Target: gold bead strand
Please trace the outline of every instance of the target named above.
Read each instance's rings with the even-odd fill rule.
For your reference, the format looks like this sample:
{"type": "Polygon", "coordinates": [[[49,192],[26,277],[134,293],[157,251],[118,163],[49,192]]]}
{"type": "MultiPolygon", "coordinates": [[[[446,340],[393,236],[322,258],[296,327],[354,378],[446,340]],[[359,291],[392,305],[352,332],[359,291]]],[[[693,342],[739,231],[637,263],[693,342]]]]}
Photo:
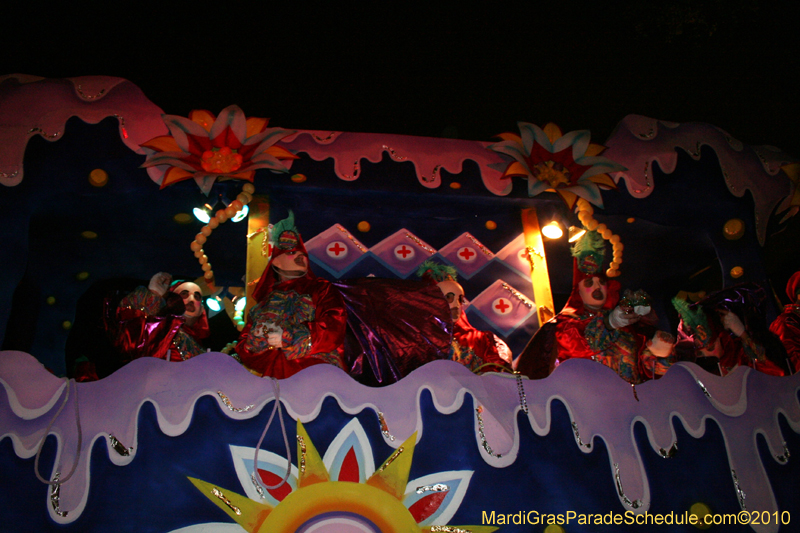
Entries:
{"type": "Polygon", "coordinates": [[[231,218],[246,205],[252,200],[252,195],[255,189],[252,183],[246,183],[243,187],[237,198],[224,209],[219,209],[206,225],[202,227],[200,232],[196,236],[190,247],[198,261],[204,273],[204,277],[210,288],[214,288],[214,275],[212,267],[202,247],[207,241],[214,229],[231,218]]]}
{"type": "Polygon", "coordinates": [[[577,201],[578,220],[590,231],[597,231],[603,238],[612,244],[613,257],[606,274],[610,279],[619,276],[620,272],[619,268],[622,263],[624,245],[623,245],[619,236],[613,233],[611,229],[606,226],[606,224],[600,223],[593,217],[593,208],[589,202],[581,197],[577,201]]]}

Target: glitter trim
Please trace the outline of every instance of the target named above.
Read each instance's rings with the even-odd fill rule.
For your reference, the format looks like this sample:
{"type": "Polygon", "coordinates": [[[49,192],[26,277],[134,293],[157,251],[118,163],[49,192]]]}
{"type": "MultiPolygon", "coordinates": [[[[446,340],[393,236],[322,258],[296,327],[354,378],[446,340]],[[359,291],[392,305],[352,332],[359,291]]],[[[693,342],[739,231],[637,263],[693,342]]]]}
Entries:
{"type": "Polygon", "coordinates": [[[133,447],[129,448],[125,446],[113,435],[109,435],[109,444],[119,455],[124,456],[129,456],[133,451],[133,447]]]}
{"type": "Polygon", "coordinates": [[[496,454],[488,443],[486,438],[485,433],[484,423],[481,415],[483,408],[479,405],[475,410],[478,422],[479,434],[481,441],[482,446],[487,453],[491,456],[496,458],[500,458],[503,456],[500,454],[496,454]]]}
{"type": "Polygon", "coordinates": [[[524,413],[528,414],[529,412],[526,395],[524,389],[523,381],[522,380],[522,375],[516,371],[514,372],[516,379],[519,399],[521,408],[524,413]]]}
{"type": "Polygon", "coordinates": [[[415,492],[418,494],[422,494],[429,491],[432,492],[448,492],[450,489],[448,485],[439,483],[438,484],[422,486],[416,488],[415,492]]]}
{"type": "Polygon", "coordinates": [[[703,383],[698,379],[696,381],[699,386],[703,392],[706,397],[711,398],[711,396],[710,394],[703,383]]]}
{"type": "Polygon", "coordinates": [[[355,159],[354,163],[353,174],[351,175],[344,175],[345,180],[354,180],[358,178],[360,171],[360,161],[355,159]]]}
{"type": "Polygon", "coordinates": [[[253,403],[242,408],[238,408],[233,406],[230,400],[223,392],[218,390],[217,393],[221,400],[228,409],[233,412],[242,413],[250,411],[254,407],[253,403]]]}
{"type": "Polygon", "coordinates": [[[101,97],[105,94],[106,90],[105,88],[101,89],[96,95],[90,95],[85,93],[82,89],[82,85],[78,83],[76,90],[81,97],[86,100],[93,100],[101,97]]]}
{"type": "Polygon", "coordinates": [[[459,527],[444,525],[445,526],[435,525],[430,527],[430,533],[472,533],[472,531],[467,529],[459,528],[459,527]]]}
{"type": "Polygon", "coordinates": [[[351,233],[342,226],[338,224],[334,225],[340,232],[344,233],[349,240],[363,253],[366,253],[366,249],[355,239],[351,233]]]}
{"type": "Polygon", "coordinates": [[[637,500],[632,501],[626,496],[625,496],[620,477],[619,466],[617,463],[614,463],[615,473],[615,479],[619,496],[625,504],[634,509],[638,508],[642,505],[642,501],[637,499],[637,500]]]}
{"type": "Polygon", "coordinates": [[[533,307],[533,303],[526,297],[521,293],[517,291],[504,282],[502,283],[502,287],[521,303],[530,309],[533,307]]]}
{"type": "Polygon", "coordinates": [[[317,141],[320,142],[324,142],[329,141],[342,132],[334,131],[330,133],[327,137],[323,138],[319,136],[316,133],[312,133],[312,137],[317,141]]]}
{"type": "Polygon", "coordinates": [[[571,425],[573,429],[574,435],[579,445],[580,446],[587,449],[591,449],[593,444],[589,443],[584,443],[581,439],[578,428],[577,423],[573,421],[571,425]]]}
{"type": "Polygon", "coordinates": [[[306,466],[306,446],[303,438],[301,435],[297,435],[297,441],[300,447],[301,453],[299,459],[299,470],[301,475],[304,475],[306,466]]]}
{"type": "Polygon", "coordinates": [[[476,245],[483,254],[490,258],[494,258],[494,254],[474,237],[474,236],[467,232],[465,236],[476,245]]]}
{"type": "Polygon", "coordinates": [[[56,473],[53,479],[53,483],[50,487],[50,499],[51,503],[54,513],[63,518],[67,516],[68,512],[60,510],[60,485],[59,480],[60,472],[56,472],[56,473]]]}
{"type": "Polygon", "coordinates": [[[635,385],[634,383],[631,383],[632,390],[634,397],[638,403],[639,400],[638,396],[635,385]]]}
{"type": "Polygon", "coordinates": [[[678,449],[677,441],[667,450],[660,448],[658,451],[662,458],[669,459],[674,457],[678,449]]]}
{"type": "Polygon", "coordinates": [[[396,161],[405,161],[409,158],[407,157],[398,155],[396,151],[392,148],[386,145],[383,145],[382,147],[384,151],[388,151],[391,157],[396,161]]]}
{"type": "Polygon", "coordinates": [[[38,127],[35,127],[28,130],[27,134],[38,134],[45,138],[52,139],[58,138],[62,132],[58,131],[53,134],[48,134],[42,129],[38,127]]]}
{"type": "Polygon", "coordinates": [[[257,235],[263,234],[262,249],[261,251],[262,257],[269,257],[269,227],[262,227],[251,233],[246,236],[248,240],[257,235]]]}
{"type": "Polygon", "coordinates": [[[646,139],[650,139],[654,137],[655,133],[655,129],[652,127],[650,127],[647,132],[648,133],[640,133],[637,135],[641,138],[646,139]]]}
{"type": "Polygon", "coordinates": [[[388,425],[385,420],[384,414],[378,410],[377,415],[379,420],[381,431],[384,437],[385,438],[391,441],[395,441],[395,438],[389,431],[388,425]]]}
{"type": "Polygon", "coordinates": [[[740,506],[743,510],[747,510],[746,503],[745,504],[746,495],[739,485],[739,481],[736,473],[734,469],[731,469],[731,473],[735,487],[736,493],[737,493],[740,506]]]}
{"type": "Polygon", "coordinates": [[[415,236],[409,233],[405,233],[405,237],[415,242],[418,246],[432,255],[437,251],[423,242],[415,236]]]}
{"type": "Polygon", "coordinates": [[[785,464],[791,456],[791,455],[787,446],[786,442],[784,440],[783,444],[783,448],[784,452],[782,455],[777,455],[776,458],[778,461],[785,464]]]}
{"type": "Polygon", "coordinates": [[[261,486],[256,479],[255,472],[251,474],[251,480],[257,492],[262,499],[266,499],[263,490],[261,486]]]}
{"type": "Polygon", "coordinates": [[[242,512],[241,512],[240,508],[232,504],[230,500],[216,487],[212,487],[211,492],[214,496],[220,500],[228,507],[238,516],[241,516],[242,512]]]}
{"type": "Polygon", "coordinates": [[[436,165],[433,170],[430,178],[427,177],[423,175],[420,175],[421,178],[423,182],[427,183],[431,183],[435,182],[438,178],[439,171],[440,169],[440,165],[436,165]]]}
{"type": "Polygon", "coordinates": [[[645,189],[634,189],[635,193],[639,194],[646,191],[650,189],[652,185],[651,185],[649,173],[649,169],[651,162],[649,161],[645,161],[643,174],[645,179],[645,189]]]}
{"type": "Polygon", "coordinates": [[[396,450],[386,461],[378,470],[378,472],[381,472],[385,470],[394,460],[398,458],[400,454],[404,451],[404,447],[401,446],[401,447],[396,450]]]}

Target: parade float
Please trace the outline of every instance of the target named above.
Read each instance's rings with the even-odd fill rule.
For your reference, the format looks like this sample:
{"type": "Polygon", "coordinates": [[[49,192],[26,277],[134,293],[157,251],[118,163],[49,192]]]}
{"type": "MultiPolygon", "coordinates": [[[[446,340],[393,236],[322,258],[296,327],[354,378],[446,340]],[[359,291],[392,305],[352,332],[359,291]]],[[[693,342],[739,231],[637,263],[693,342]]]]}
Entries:
{"type": "MultiPolygon", "coordinates": [[[[4,212],[1,236],[0,322],[4,351],[0,353],[0,478],[4,494],[2,531],[542,531],[694,531],[696,520],[745,524],[759,532],[790,531],[800,514],[796,485],[800,424],[797,375],[777,378],[743,367],[722,378],[686,361],[676,364],[660,379],[632,386],[593,361],[568,361],[541,381],[503,372],[476,375],[453,361],[432,361],[397,381],[368,385],[329,365],[317,365],[282,381],[256,377],[221,349],[244,326],[245,302],[269,255],[269,225],[294,212],[315,273],[334,281],[369,278],[412,280],[425,259],[454,266],[470,304],[466,311],[473,326],[496,334],[518,355],[535,332],[561,309],[573,283],[567,228],[589,225],[602,232],[615,256],[607,275],[650,294],[663,330],[676,330],[669,298],[747,281],[765,286],[795,265],[765,266],[765,248],[792,228],[799,207],[797,160],[773,147],[749,146],[710,124],[677,124],[631,114],[602,145],[586,131],[563,132],[555,125],[519,124],[519,130],[478,141],[294,129],[252,116],[235,106],[178,117],[165,114],[130,81],[106,77],[48,79],[17,75],[0,78],[0,204],[4,212]],[[161,270],[196,277],[201,282],[212,327],[222,332],[211,351],[177,364],[148,357],[102,368],[106,351],[99,294],[113,284],[136,283],[161,270]],[[101,380],[79,384],[70,379],[82,357],[96,361],[101,380]],[[544,237],[542,229],[557,224],[565,234],[562,239],[544,237]],[[206,224],[193,218],[193,209],[209,210],[206,224]]],[[[778,302],[767,301],[764,319],[775,317],[778,302]]]]}

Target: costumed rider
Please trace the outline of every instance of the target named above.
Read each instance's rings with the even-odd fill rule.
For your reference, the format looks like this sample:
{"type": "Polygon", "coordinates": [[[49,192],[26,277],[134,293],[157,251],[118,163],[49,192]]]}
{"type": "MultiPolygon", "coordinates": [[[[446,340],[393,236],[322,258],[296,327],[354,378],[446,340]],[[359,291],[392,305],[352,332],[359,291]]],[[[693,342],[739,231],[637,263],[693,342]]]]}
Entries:
{"type": "Polygon", "coordinates": [[[605,254],[604,241],[596,231],[587,231],[573,247],[573,288],[565,308],[549,322],[543,325],[528,344],[517,362],[517,370],[532,378],[544,378],[563,361],[573,358],[591,359],[609,367],[625,380],[633,384],[662,375],[672,365],[674,338],[666,332],[658,331],[648,339],[641,331],[655,329],[642,324],[654,324],[656,319],[649,302],[649,297],[642,291],[626,292],[623,299],[619,300],[619,282],[609,279],[600,271],[605,254]]]}
{"type": "Polygon", "coordinates": [[[272,256],[253,293],[256,303],[249,312],[248,323],[242,331],[236,350],[243,364],[254,374],[279,378],[286,378],[309,366],[322,363],[329,363],[344,369],[342,360],[346,323],[346,312],[342,298],[336,287],[326,280],[316,277],[309,268],[308,254],[294,222],[294,214],[290,211],[288,217],[274,225],[271,231],[272,256]]]}
{"type": "Polygon", "coordinates": [[[173,281],[171,274],[160,272],[152,277],[147,287],[140,286],[121,300],[116,311],[117,322],[113,326],[112,336],[116,347],[122,351],[124,359],[129,360],[141,357],[154,357],[171,361],[183,361],[206,351],[201,341],[210,335],[209,325],[202,299],[201,288],[192,281],[179,280],[173,281]]]}
{"type": "Polygon", "coordinates": [[[672,301],[681,318],[677,334],[682,342],[689,341],[694,345],[696,363],[708,371],[724,376],[739,366],[748,366],[770,375],[779,376],[786,375],[781,362],[787,357],[782,347],[767,329],[762,306],[766,296],[762,288],[751,283],[724,289],[690,305],[684,300],[675,297],[672,301]]]}
{"type": "Polygon", "coordinates": [[[505,342],[491,332],[477,330],[469,323],[465,311],[467,304],[463,287],[456,280],[458,271],[453,267],[427,260],[419,268],[416,275],[437,285],[442,292],[449,305],[451,317],[453,321],[453,331],[450,354],[450,359],[464,365],[473,371],[500,371],[504,369],[508,369],[512,358],[510,350],[505,342]]]}
{"type": "Polygon", "coordinates": [[[770,331],[779,337],[787,351],[792,373],[800,372],[800,270],[791,276],[786,287],[786,291],[791,303],[785,307],[783,311],[770,326],[770,331]]]}

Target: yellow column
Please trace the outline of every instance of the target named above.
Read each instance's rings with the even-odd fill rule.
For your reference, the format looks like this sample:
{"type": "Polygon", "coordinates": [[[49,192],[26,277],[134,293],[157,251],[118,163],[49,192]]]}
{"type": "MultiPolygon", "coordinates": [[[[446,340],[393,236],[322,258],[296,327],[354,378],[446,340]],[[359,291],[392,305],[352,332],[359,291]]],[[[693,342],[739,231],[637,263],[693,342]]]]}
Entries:
{"type": "Polygon", "coordinates": [[[250,308],[255,304],[252,295],[258,281],[269,261],[269,247],[268,240],[269,214],[270,210],[269,201],[266,196],[255,195],[249,205],[247,258],[246,267],[246,286],[247,306],[244,313],[245,318],[250,308]]]}
{"type": "Polygon", "coordinates": [[[543,242],[536,210],[532,208],[524,208],[522,212],[522,220],[527,257],[531,266],[531,281],[533,286],[534,298],[538,313],[538,318],[540,326],[554,316],[554,306],[543,242]]]}

